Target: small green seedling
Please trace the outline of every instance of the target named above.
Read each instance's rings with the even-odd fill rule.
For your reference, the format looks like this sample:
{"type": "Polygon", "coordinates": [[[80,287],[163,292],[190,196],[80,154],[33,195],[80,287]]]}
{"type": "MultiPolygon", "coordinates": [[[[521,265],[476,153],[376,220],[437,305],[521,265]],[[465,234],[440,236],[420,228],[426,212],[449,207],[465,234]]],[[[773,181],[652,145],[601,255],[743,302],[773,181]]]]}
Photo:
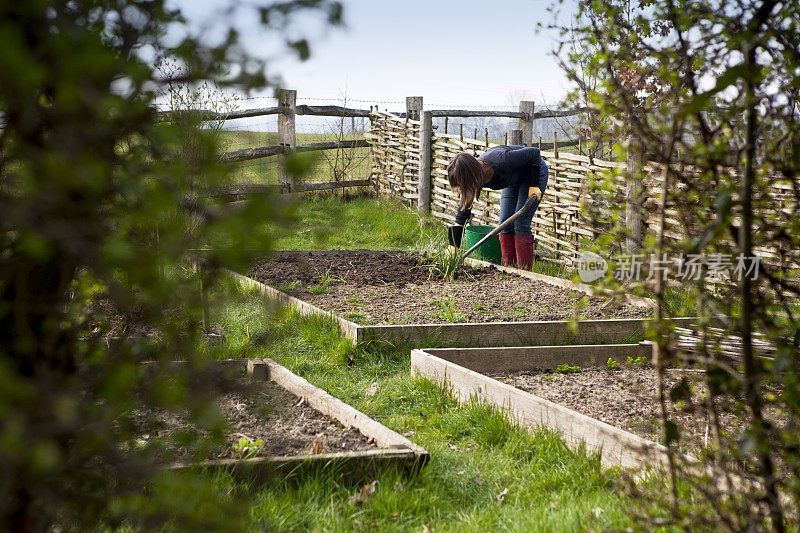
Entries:
{"type": "Polygon", "coordinates": [[[607,368],[610,370],[620,370],[620,363],[610,358],[607,361],[607,368]]]}
{"type": "Polygon", "coordinates": [[[632,366],[642,366],[646,364],[647,362],[647,358],[643,356],[638,357],[634,359],[633,357],[628,356],[626,362],[627,365],[632,366]]]}
{"type": "Polygon", "coordinates": [[[564,374],[576,373],[580,373],[582,370],[580,366],[571,366],[565,363],[560,365],[556,368],[556,372],[564,374]]]}
{"type": "Polygon", "coordinates": [[[439,300],[432,302],[441,309],[436,314],[436,315],[449,323],[461,322],[466,321],[466,315],[456,311],[456,307],[453,296],[451,295],[445,300],[439,300]]]}
{"type": "Polygon", "coordinates": [[[241,437],[238,442],[233,444],[232,449],[235,455],[240,458],[245,459],[251,458],[256,456],[264,442],[263,440],[252,441],[245,437],[241,437]]]}

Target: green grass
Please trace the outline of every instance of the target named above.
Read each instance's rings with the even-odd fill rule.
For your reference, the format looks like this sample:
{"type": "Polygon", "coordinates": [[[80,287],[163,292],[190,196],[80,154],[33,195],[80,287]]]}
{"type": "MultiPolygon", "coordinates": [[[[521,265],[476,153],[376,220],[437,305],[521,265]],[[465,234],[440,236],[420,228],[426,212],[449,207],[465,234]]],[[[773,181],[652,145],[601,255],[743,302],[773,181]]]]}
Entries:
{"type": "Polygon", "coordinates": [[[446,230],[443,224],[429,217],[422,216],[392,199],[363,196],[344,201],[334,195],[308,195],[298,199],[290,214],[295,222],[287,226],[272,226],[276,237],[275,249],[416,249],[420,246],[427,247],[444,246],[446,239],[446,230]]]}
{"type": "MultiPolygon", "coordinates": [[[[305,181],[310,182],[335,181],[332,169],[334,165],[341,169],[343,161],[352,161],[343,169],[344,174],[340,179],[367,179],[370,174],[370,147],[348,149],[307,152],[307,157],[315,157],[315,161],[305,181]]],[[[235,164],[234,179],[236,183],[278,184],[279,161],[278,157],[270,157],[235,164]]],[[[219,131],[221,151],[225,152],[265,146],[279,145],[277,132],[239,131],[219,131]]],[[[295,144],[299,145],[338,140],[336,134],[311,134],[297,133],[295,144]]],[[[360,138],[352,135],[344,135],[345,140],[360,138]]]]}
{"type": "Polygon", "coordinates": [[[530,269],[533,272],[554,277],[557,277],[570,280],[578,274],[574,269],[569,268],[562,264],[538,259],[534,259],[530,269]]]}
{"type": "Polygon", "coordinates": [[[388,472],[377,479],[377,490],[362,508],[348,504],[348,498],[360,487],[341,483],[335,476],[319,475],[304,479],[283,480],[247,493],[251,501],[250,515],[254,529],[285,531],[303,529],[318,531],[367,529],[401,531],[421,531],[425,525],[436,531],[460,531],[533,530],[566,531],[617,529],[632,525],[623,500],[611,481],[616,473],[602,470],[597,457],[571,451],[555,433],[541,429],[532,434],[514,424],[496,410],[475,402],[461,406],[437,385],[409,374],[409,349],[384,345],[354,347],[329,321],[290,313],[274,315],[256,292],[246,293],[231,281],[211,296],[229,343],[215,355],[219,357],[271,357],[313,383],[426,448],[431,454],[430,464],[414,478],[388,472]],[[365,397],[364,390],[377,381],[378,393],[365,397]],[[498,505],[497,494],[508,488],[504,502],[498,505]],[[594,509],[603,509],[597,518],[594,509]]]}

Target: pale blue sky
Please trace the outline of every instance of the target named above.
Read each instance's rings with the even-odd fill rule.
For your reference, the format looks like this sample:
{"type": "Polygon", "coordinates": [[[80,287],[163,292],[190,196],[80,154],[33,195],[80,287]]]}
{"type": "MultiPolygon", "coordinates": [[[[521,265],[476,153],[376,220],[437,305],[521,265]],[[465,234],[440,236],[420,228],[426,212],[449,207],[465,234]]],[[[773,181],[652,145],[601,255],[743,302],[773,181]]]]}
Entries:
{"type": "MultiPolygon", "coordinates": [[[[408,95],[424,95],[426,106],[506,106],[524,97],[535,100],[537,105],[554,103],[564,95],[568,83],[550,54],[558,35],[550,31],[535,32],[537,23],[549,24],[553,18],[546,10],[551,0],[512,0],[499,2],[414,0],[395,1],[375,0],[344,0],[345,27],[321,31],[318,22],[306,18],[294,30],[309,35],[312,47],[311,59],[301,63],[293,58],[274,61],[272,70],[281,74],[287,87],[297,89],[299,97],[340,99],[344,92],[351,101],[402,101],[408,95]]],[[[194,23],[234,24],[250,51],[272,58],[278,48],[274,39],[258,30],[251,16],[241,13],[235,18],[220,16],[219,11],[229,4],[226,0],[172,0],[194,23]]]]}

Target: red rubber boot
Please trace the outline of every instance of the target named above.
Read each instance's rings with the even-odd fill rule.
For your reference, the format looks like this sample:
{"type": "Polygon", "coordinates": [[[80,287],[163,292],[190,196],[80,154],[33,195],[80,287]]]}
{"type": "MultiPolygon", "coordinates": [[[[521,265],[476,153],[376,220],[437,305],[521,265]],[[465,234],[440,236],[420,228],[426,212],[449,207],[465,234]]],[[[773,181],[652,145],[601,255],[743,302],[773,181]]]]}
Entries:
{"type": "Polygon", "coordinates": [[[515,266],[517,258],[515,244],[515,234],[499,234],[500,245],[501,249],[502,263],[503,266],[515,266]]]}
{"type": "Polygon", "coordinates": [[[532,235],[515,235],[515,246],[516,252],[517,268],[529,270],[531,268],[533,259],[533,243],[534,239],[532,235]]]}

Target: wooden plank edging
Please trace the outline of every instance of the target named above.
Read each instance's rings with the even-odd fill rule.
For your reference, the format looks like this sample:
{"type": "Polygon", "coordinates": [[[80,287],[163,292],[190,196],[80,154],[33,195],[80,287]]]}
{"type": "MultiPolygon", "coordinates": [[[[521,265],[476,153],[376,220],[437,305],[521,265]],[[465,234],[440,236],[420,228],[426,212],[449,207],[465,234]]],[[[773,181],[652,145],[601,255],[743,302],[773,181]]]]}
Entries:
{"type": "MultiPolygon", "coordinates": [[[[478,347],[511,346],[542,346],[557,345],[564,340],[568,340],[570,344],[613,344],[624,343],[632,337],[643,335],[651,318],[623,318],[616,319],[581,320],[575,322],[568,320],[513,322],[422,324],[396,325],[361,326],[360,339],[364,341],[371,340],[408,343],[423,347],[440,347],[444,344],[455,343],[463,346],[478,347]]],[[[687,325],[698,320],[695,316],[668,319],[673,323],[680,325],[687,325]]]]}
{"type": "Polygon", "coordinates": [[[435,348],[425,349],[426,353],[467,368],[478,373],[518,372],[539,369],[554,369],[563,364],[575,365],[583,367],[606,366],[609,359],[622,364],[626,362],[628,357],[634,358],[645,357],[648,361],[652,352],[652,344],[649,340],[635,344],[570,345],[482,348],[435,348]]]}
{"type": "MultiPolygon", "coordinates": [[[[473,399],[489,404],[532,431],[540,427],[558,431],[570,448],[577,451],[585,444],[587,452],[599,452],[603,465],[644,470],[653,467],[666,469],[668,465],[668,452],[665,446],[616,427],[494,379],[429,353],[442,350],[416,350],[411,351],[411,371],[413,375],[424,377],[446,388],[463,404],[473,399]]],[[[749,490],[760,489],[760,483],[730,472],[723,477],[691,455],[685,453],[682,457],[692,475],[710,477],[713,484],[721,491],[728,492],[747,486],[749,490]]],[[[792,501],[784,491],[778,495],[785,505],[792,506],[792,501]]],[[[653,343],[645,342],[649,349],[655,349],[653,343]]]]}
{"type": "Polygon", "coordinates": [[[530,429],[543,427],[558,431],[573,450],[585,444],[587,451],[599,453],[604,464],[626,468],[641,468],[644,464],[665,465],[667,460],[667,452],[664,446],[516,388],[420,350],[411,350],[411,366],[412,374],[425,377],[449,389],[459,402],[465,403],[475,398],[507,413],[511,418],[530,429]]]}
{"type": "Polygon", "coordinates": [[[379,448],[402,449],[412,450],[417,456],[427,458],[428,452],[405,437],[367,416],[348,404],[319,388],[270,359],[263,359],[269,369],[269,379],[298,397],[304,398],[309,405],[318,411],[337,420],[344,425],[358,429],[363,435],[374,439],[379,448]]]}

